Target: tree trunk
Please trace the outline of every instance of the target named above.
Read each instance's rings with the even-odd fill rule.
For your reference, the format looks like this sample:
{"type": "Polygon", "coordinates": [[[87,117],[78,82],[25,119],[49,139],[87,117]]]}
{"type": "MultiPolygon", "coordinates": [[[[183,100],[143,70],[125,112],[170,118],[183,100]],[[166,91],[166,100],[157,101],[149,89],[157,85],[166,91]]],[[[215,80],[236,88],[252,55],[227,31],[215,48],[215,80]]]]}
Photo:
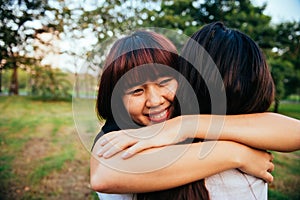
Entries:
{"type": "Polygon", "coordinates": [[[2,94],[2,67],[0,65],[0,94],[2,94]]]}
{"type": "Polygon", "coordinates": [[[13,74],[12,72],[11,82],[9,90],[9,95],[17,95],[19,94],[18,87],[18,73],[17,75],[18,68],[16,64],[17,63],[14,63],[13,74]]]}
{"type": "Polygon", "coordinates": [[[280,100],[279,99],[275,97],[274,111],[276,113],[278,113],[279,109],[280,100]]]}
{"type": "Polygon", "coordinates": [[[80,91],[79,86],[79,79],[78,74],[79,73],[75,72],[75,97],[78,98],[79,98],[80,94],[79,96],[79,89],[80,91]]]}

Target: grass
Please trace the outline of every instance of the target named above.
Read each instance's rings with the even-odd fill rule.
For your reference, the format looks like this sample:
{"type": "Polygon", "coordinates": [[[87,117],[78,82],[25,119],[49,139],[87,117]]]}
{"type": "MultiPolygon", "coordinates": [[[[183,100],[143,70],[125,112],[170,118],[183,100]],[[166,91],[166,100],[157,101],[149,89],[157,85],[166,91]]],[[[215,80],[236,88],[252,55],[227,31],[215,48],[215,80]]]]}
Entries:
{"type": "Polygon", "coordinates": [[[300,193],[299,189],[300,183],[300,161],[299,163],[300,158],[299,151],[298,152],[285,154],[276,152],[272,152],[275,157],[274,161],[275,167],[275,169],[273,173],[275,180],[272,184],[269,185],[269,198],[270,200],[274,199],[275,200],[284,199],[295,200],[300,199],[300,193]]]}
{"type": "MultiPolygon", "coordinates": [[[[1,96],[0,102],[0,199],[28,199],[32,200],[55,199],[97,199],[96,195],[89,187],[89,151],[85,149],[76,132],[73,120],[72,107],[72,102],[45,102],[31,99],[24,97],[5,97],[1,96]]],[[[300,199],[300,193],[299,189],[300,183],[300,151],[290,153],[280,153],[274,152],[275,160],[274,182],[269,185],[269,200],[287,199],[292,200],[300,199]]],[[[281,103],[279,110],[282,113],[300,119],[300,104],[290,103],[281,103]]],[[[87,113],[93,112],[92,106],[86,113],[82,112],[77,116],[85,120],[85,124],[81,129],[88,133],[88,137],[95,132],[96,127],[92,120],[97,120],[95,117],[87,118],[87,113]]],[[[84,102],[83,108],[87,104],[91,104],[94,102],[84,102]]]]}
{"type": "Polygon", "coordinates": [[[37,164],[33,170],[30,175],[30,180],[34,183],[36,183],[41,180],[52,172],[61,170],[66,161],[72,161],[74,157],[74,148],[70,147],[63,152],[55,155],[48,156],[42,159],[40,163],[37,164]]]}
{"type": "Polygon", "coordinates": [[[78,138],[74,126],[71,102],[46,102],[33,100],[25,97],[6,97],[2,96],[0,99],[0,169],[0,199],[95,199],[94,193],[89,187],[89,152],[83,147],[78,138]]]}
{"type": "MultiPolygon", "coordinates": [[[[269,185],[269,200],[296,200],[300,199],[300,189],[299,191],[300,183],[300,151],[290,153],[286,153],[272,152],[275,157],[274,161],[275,167],[273,174],[275,181],[269,185]]],[[[279,109],[280,113],[300,120],[300,103],[292,102],[281,102],[279,109]]],[[[272,111],[272,106],[271,109],[272,111]]]]}
{"type": "Polygon", "coordinates": [[[296,118],[300,120],[300,103],[291,103],[283,102],[281,104],[280,103],[279,112],[285,115],[296,118]]]}

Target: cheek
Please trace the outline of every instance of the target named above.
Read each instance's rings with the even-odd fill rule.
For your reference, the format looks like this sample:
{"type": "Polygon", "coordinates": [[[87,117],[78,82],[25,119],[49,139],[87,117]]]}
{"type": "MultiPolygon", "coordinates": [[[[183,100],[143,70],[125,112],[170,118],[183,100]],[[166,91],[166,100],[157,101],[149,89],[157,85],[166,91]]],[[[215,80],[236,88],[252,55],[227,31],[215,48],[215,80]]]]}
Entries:
{"type": "Polygon", "coordinates": [[[129,99],[127,96],[123,96],[122,100],[125,108],[127,109],[128,104],[129,102],[128,103],[129,99]]]}
{"type": "Polygon", "coordinates": [[[129,114],[129,115],[133,116],[134,115],[140,114],[142,113],[143,105],[143,100],[142,102],[141,98],[131,97],[125,96],[123,99],[123,101],[125,108],[129,114]]]}
{"type": "Polygon", "coordinates": [[[175,94],[178,88],[178,82],[176,80],[174,84],[174,88],[175,94]]]}
{"type": "Polygon", "coordinates": [[[175,97],[176,93],[174,92],[173,92],[169,94],[169,98],[168,98],[170,102],[172,102],[173,104],[175,97]]]}
{"type": "Polygon", "coordinates": [[[177,81],[169,87],[168,91],[169,91],[168,95],[168,99],[173,101],[175,97],[178,87],[178,85],[177,81]]]}

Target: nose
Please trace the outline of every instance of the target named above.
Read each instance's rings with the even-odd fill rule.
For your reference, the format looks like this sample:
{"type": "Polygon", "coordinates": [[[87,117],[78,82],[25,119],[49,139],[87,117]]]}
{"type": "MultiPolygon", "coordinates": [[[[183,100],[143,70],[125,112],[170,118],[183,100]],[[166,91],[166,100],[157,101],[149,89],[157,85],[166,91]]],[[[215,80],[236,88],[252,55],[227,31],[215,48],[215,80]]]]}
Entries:
{"type": "Polygon", "coordinates": [[[152,107],[156,107],[162,105],[164,103],[164,99],[163,95],[162,95],[159,87],[155,86],[150,86],[152,87],[147,88],[147,95],[146,106],[150,108],[152,107]]]}

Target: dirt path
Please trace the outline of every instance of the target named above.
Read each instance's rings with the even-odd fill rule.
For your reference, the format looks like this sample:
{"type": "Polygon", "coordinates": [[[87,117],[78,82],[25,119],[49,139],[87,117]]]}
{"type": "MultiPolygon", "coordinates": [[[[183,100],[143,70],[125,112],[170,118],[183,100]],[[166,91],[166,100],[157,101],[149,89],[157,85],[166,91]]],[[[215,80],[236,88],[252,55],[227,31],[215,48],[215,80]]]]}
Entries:
{"type": "MultiPolygon", "coordinates": [[[[52,153],[63,151],[61,148],[54,145],[50,138],[46,137],[41,138],[37,137],[27,141],[21,151],[17,153],[12,163],[12,172],[13,176],[8,183],[8,189],[4,193],[4,199],[44,199],[55,200],[59,199],[68,200],[78,200],[95,199],[93,193],[89,187],[89,154],[85,148],[82,145],[79,140],[73,139],[69,139],[72,141],[76,151],[73,159],[67,160],[62,165],[61,169],[57,170],[45,169],[45,173],[50,170],[49,174],[36,181],[33,174],[39,167],[43,167],[43,163],[52,153]]],[[[45,131],[45,126],[43,130],[45,131]]]]}

